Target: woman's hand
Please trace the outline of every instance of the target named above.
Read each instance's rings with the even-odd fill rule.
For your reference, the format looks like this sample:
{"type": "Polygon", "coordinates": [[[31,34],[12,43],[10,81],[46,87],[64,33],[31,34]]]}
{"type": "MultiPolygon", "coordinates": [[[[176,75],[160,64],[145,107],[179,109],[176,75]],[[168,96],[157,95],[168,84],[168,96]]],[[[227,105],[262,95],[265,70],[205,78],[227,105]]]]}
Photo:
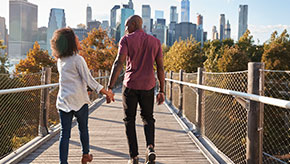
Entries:
{"type": "Polygon", "coordinates": [[[100,93],[107,95],[106,96],[107,103],[110,103],[112,100],[114,102],[115,101],[114,96],[114,94],[111,89],[105,90],[104,88],[100,90],[100,93]]]}

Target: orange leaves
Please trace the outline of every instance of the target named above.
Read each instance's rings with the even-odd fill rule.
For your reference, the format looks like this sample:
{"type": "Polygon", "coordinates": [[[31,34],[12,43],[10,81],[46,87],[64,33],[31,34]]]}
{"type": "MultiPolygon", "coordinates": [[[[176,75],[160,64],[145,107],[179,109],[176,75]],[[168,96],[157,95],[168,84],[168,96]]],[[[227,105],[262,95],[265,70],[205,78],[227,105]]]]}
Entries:
{"type": "Polygon", "coordinates": [[[90,70],[97,71],[100,69],[105,70],[110,70],[115,58],[117,54],[117,47],[113,40],[108,37],[107,32],[100,28],[98,29],[94,29],[88,33],[88,37],[83,40],[81,44],[82,50],[78,53],[82,56],[83,56],[87,63],[90,70]]]}

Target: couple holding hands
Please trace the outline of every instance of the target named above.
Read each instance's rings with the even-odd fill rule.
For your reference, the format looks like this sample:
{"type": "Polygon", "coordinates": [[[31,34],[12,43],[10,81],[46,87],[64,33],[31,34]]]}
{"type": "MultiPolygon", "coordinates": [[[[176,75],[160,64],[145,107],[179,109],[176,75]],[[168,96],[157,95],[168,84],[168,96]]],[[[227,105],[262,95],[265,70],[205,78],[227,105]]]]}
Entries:
{"type": "Polygon", "coordinates": [[[128,164],[138,164],[138,148],[135,123],[137,107],[138,102],[141,109],[141,117],[144,123],[144,128],[146,139],[147,150],[145,163],[151,164],[155,164],[156,154],[154,149],[155,127],[155,120],[153,116],[154,98],[154,88],[156,84],[154,70],[154,63],[156,63],[158,80],[160,85],[160,89],[156,97],[157,103],[162,104],[165,98],[164,93],[164,84],[165,78],[163,64],[163,56],[160,41],[154,37],[145,33],[142,29],[142,18],[136,14],[126,20],[126,34],[119,42],[118,54],[113,65],[107,89],[94,80],[90,73],[84,58],[77,54],[80,47],[79,42],[72,29],[68,28],[59,29],[55,32],[51,42],[51,46],[54,58],[57,58],[57,66],[59,74],[59,92],[57,98],[56,106],[59,111],[61,126],[61,132],[59,142],[59,159],[61,164],[67,164],[69,148],[69,143],[71,132],[71,127],[73,116],[77,117],[79,132],[83,153],[81,163],[85,164],[92,161],[93,157],[89,152],[88,114],[88,104],[90,103],[87,91],[87,86],[99,93],[106,95],[107,103],[114,101],[114,94],[112,90],[123,68],[123,64],[126,62],[126,70],[123,82],[122,97],[124,112],[125,116],[123,120],[125,124],[127,140],[128,140],[130,158],[128,164]]]}

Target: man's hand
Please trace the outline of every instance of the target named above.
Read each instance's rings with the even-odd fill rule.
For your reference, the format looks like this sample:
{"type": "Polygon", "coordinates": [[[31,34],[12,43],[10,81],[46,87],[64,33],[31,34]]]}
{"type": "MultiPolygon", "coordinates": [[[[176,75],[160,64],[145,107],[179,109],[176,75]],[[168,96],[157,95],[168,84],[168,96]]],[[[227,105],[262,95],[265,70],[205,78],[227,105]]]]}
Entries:
{"type": "Polygon", "coordinates": [[[164,100],[165,102],[165,97],[164,92],[159,92],[156,97],[157,104],[159,105],[163,104],[164,100]]]}
{"type": "Polygon", "coordinates": [[[110,103],[112,100],[114,103],[115,100],[114,98],[114,94],[112,90],[110,89],[107,90],[106,99],[107,103],[110,103]]]}

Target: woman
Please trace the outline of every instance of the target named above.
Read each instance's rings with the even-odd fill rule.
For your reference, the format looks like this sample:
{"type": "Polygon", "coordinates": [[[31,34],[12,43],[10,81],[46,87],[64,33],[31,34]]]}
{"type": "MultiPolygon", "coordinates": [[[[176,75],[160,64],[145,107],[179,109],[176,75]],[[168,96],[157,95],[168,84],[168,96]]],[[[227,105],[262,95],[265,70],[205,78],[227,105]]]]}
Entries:
{"type": "Polygon", "coordinates": [[[74,115],[77,119],[83,155],[81,161],[84,164],[91,162],[93,158],[91,154],[89,154],[89,145],[88,122],[88,103],[90,103],[89,98],[87,91],[87,86],[96,91],[106,95],[108,100],[113,100],[114,95],[110,92],[106,91],[91,75],[88,68],[84,58],[77,54],[80,47],[79,42],[72,29],[68,28],[63,28],[56,31],[51,41],[52,54],[57,60],[57,66],[59,74],[59,90],[57,98],[56,106],[59,111],[61,125],[61,129],[59,149],[59,158],[61,164],[67,164],[68,153],[69,147],[69,141],[71,133],[71,129],[72,119],[74,115]]]}

